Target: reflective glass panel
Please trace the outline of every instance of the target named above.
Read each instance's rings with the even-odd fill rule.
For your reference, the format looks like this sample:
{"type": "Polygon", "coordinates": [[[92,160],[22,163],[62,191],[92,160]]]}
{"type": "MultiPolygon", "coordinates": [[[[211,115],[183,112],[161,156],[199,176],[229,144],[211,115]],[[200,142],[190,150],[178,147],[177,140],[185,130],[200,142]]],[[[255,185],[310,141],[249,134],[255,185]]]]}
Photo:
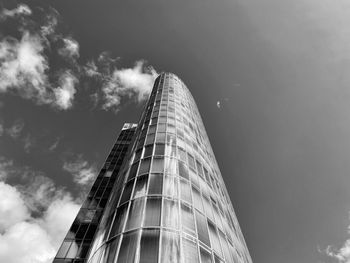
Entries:
{"type": "Polygon", "coordinates": [[[159,247],[159,230],[149,229],[144,229],[142,232],[140,247],[140,263],[157,263],[158,259],[159,247]]]}
{"type": "Polygon", "coordinates": [[[173,263],[179,263],[181,262],[180,253],[180,242],[179,235],[174,232],[167,231],[163,231],[162,234],[161,258],[160,262],[173,263]]]}

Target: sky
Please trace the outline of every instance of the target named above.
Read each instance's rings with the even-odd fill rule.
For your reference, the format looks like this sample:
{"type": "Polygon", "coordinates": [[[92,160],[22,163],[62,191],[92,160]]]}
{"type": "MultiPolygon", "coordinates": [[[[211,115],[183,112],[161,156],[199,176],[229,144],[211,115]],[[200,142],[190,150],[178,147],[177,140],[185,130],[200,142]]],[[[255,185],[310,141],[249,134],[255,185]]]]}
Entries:
{"type": "Polygon", "coordinates": [[[260,263],[350,263],[350,139],[350,2],[346,0],[226,0],[130,1],[110,0],[11,1],[1,0],[0,5],[0,262],[47,263],[51,261],[124,122],[137,122],[157,73],[168,71],[177,74],[187,85],[196,101],[253,260],[260,263]]]}

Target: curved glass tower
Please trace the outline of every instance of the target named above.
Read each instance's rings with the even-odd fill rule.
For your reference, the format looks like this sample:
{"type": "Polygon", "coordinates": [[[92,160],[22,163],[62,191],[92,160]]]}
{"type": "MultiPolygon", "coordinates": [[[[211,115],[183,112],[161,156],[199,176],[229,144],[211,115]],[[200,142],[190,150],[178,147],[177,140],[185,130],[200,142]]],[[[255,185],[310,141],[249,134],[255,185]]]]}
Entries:
{"type": "Polygon", "coordinates": [[[123,164],[115,182],[96,232],[92,240],[88,255],[85,260],[67,261],[62,262],[117,263],[176,263],[252,263],[251,259],[215,158],[195,101],[186,86],[176,75],[169,73],[162,73],[156,80],[150,97],[138,125],[123,164]]]}

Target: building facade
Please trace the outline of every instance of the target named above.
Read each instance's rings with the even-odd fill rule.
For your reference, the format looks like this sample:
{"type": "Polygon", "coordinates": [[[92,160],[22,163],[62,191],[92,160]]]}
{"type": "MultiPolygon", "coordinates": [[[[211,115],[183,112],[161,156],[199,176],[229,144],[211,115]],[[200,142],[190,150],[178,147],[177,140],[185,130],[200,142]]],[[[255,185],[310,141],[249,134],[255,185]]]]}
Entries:
{"type": "MultiPolygon", "coordinates": [[[[67,262],[69,250],[62,245],[55,262],[124,263],[176,263],[248,263],[252,262],[213,152],[195,101],[184,83],[173,73],[162,73],[155,81],[152,92],[137,127],[120,171],[110,171],[117,174],[106,205],[102,211],[89,246],[88,253],[85,259],[77,257],[73,260],[67,262]],[[60,253],[61,250],[65,252],[65,261],[60,253]]],[[[69,240],[77,240],[76,235],[69,240]]],[[[106,168],[102,175],[109,171],[106,168]]]]}

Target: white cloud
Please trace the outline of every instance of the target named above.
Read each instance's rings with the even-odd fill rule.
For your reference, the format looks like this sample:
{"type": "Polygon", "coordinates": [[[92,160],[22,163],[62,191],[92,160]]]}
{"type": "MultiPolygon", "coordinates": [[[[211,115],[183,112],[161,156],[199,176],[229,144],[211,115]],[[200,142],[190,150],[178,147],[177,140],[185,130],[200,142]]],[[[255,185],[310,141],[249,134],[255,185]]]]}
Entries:
{"type": "Polygon", "coordinates": [[[342,247],[338,249],[331,246],[328,246],[325,252],[329,257],[334,259],[339,263],[350,263],[350,239],[346,240],[342,247]]]}
{"type": "Polygon", "coordinates": [[[24,127],[24,122],[21,120],[19,119],[15,121],[12,126],[6,129],[6,133],[11,137],[14,138],[14,139],[19,137],[24,127]]]}
{"type": "MultiPolygon", "coordinates": [[[[69,193],[61,189],[56,187],[50,179],[32,171],[30,178],[24,175],[24,179],[29,178],[25,185],[19,185],[13,186],[4,182],[0,182],[0,262],[15,263],[51,263],[57,251],[59,246],[70,226],[79,209],[79,206],[69,193]],[[33,212],[37,215],[33,218],[33,212]]],[[[16,175],[21,178],[22,167],[14,167],[13,162],[0,157],[0,174],[4,174],[3,179],[12,176],[16,175]]],[[[28,173],[26,167],[23,172],[28,173]]]]}
{"type": "Polygon", "coordinates": [[[74,182],[75,182],[80,185],[87,185],[91,183],[95,178],[97,175],[97,170],[95,166],[96,165],[90,165],[87,161],[83,159],[81,155],[79,155],[72,161],[66,161],[63,166],[63,169],[68,172],[72,174],[74,182]]]}
{"type": "Polygon", "coordinates": [[[0,235],[0,261],[8,263],[47,263],[51,262],[55,254],[55,249],[51,243],[48,234],[39,224],[23,221],[8,228],[6,232],[0,235]]]}
{"type": "Polygon", "coordinates": [[[9,227],[17,223],[28,219],[30,215],[28,210],[23,200],[19,191],[13,187],[0,181],[0,233],[9,227]]]}
{"type": "Polygon", "coordinates": [[[107,109],[111,109],[118,110],[118,107],[121,102],[122,98],[126,97],[130,98],[131,97],[136,96],[139,102],[147,98],[152,89],[154,81],[157,76],[157,72],[155,71],[153,67],[147,67],[144,65],[144,61],[137,61],[134,67],[132,68],[115,69],[110,77],[106,81],[102,89],[104,96],[104,100],[103,108],[107,110],[107,109]]]}
{"type": "Polygon", "coordinates": [[[17,7],[11,10],[5,9],[2,10],[0,14],[0,20],[5,19],[8,17],[13,17],[21,15],[31,15],[32,13],[31,9],[26,5],[24,4],[19,4],[17,7]]]}
{"type": "Polygon", "coordinates": [[[22,97],[29,98],[36,98],[39,103],[46,103],[48,99],[47,89],[48,81],[45,73],[48,68],[48,64],[45,57],[42,52],[44,48],[42,41],[39,36],[30,34],[29,32],[25,32],[19,42],[17,39],[6,37],[0,44],[0,59],[2,62],[0,68],[1,75],[0,76],[0,91],[5,92],[9,89],[15,89],[22,97]]]}
{"type": "MultiPolygon", "coordinates": [[[[319,249],[319,252],[326,255],[330,258],[335,260],[335,262],[340,263],[350,263],[350,239],[349,237],[340,248],[337,248],[333,246],[329,246],[325,249],[323,250],[319,249]]],[[[350,225],[349,224],[347,231],[349,235],[350,233],[350,225]]],[[[350,212],[349,214],[349,220],[350,218],[350,212]]]]}
{"type": "Polygon", "coordinates": [[[76,93],[75,85],[78,83],[78,79],[69,71],[65,71],[67,72],[62,73],[59,79],[59,85],[60,86],[55,89],[54,90],[55,98],[57,106],[61,109],[66,110],[72,107],[75,93],[76,93]]]}
{"type": "Polygon", "coordinates": [[[60,142],[60,138],[58,137],[57,137],[54,142],[53,142],[49,148],[49,151],[52,152],[57,148],[60,142]]]}
{"type": "MultiPolygon", "coordinates": [[[[69,108],[73,105],[74,95],[76,92],[75,85],[79,82],[73,71],[78,68],[75,60],[79,55],[79,47],[78,42],[71,37],[65,37],[55,32],[58,21],[58,13],[53,9],[48,12],[45,18],[45,23],[38,30],[26,29],[26,26],[20,29],[21,36],[19,40],[13,37],[7,36],[0,41],[0,92],[4,93],[9,92],[34,101],[38,104],[48,104],[55,108],[65,110],[69,108]],[[49,58],[46,51],[50,49],[52,43],[59,42],[63,42],[63,47],[57,51],[65,58],[69,58],[74,63],[68,66],[72,68],[59,69],[61,73],[54,72],[50,67],[49,58]],[[50,80],[49,75],[58,76],[57,84],[50,80]]],[[[28,19],[28,24],[35,23],[34,21],[28,19]]]]}
{"type": "Polygon", "coordinates": [[[63,41],[63,47],[58,50],[58,53],[62,56],[66,57],[71,58],[79,57],[79,44],[77,41],[70,37],[69,37],[62,39],[63,41]]]}

